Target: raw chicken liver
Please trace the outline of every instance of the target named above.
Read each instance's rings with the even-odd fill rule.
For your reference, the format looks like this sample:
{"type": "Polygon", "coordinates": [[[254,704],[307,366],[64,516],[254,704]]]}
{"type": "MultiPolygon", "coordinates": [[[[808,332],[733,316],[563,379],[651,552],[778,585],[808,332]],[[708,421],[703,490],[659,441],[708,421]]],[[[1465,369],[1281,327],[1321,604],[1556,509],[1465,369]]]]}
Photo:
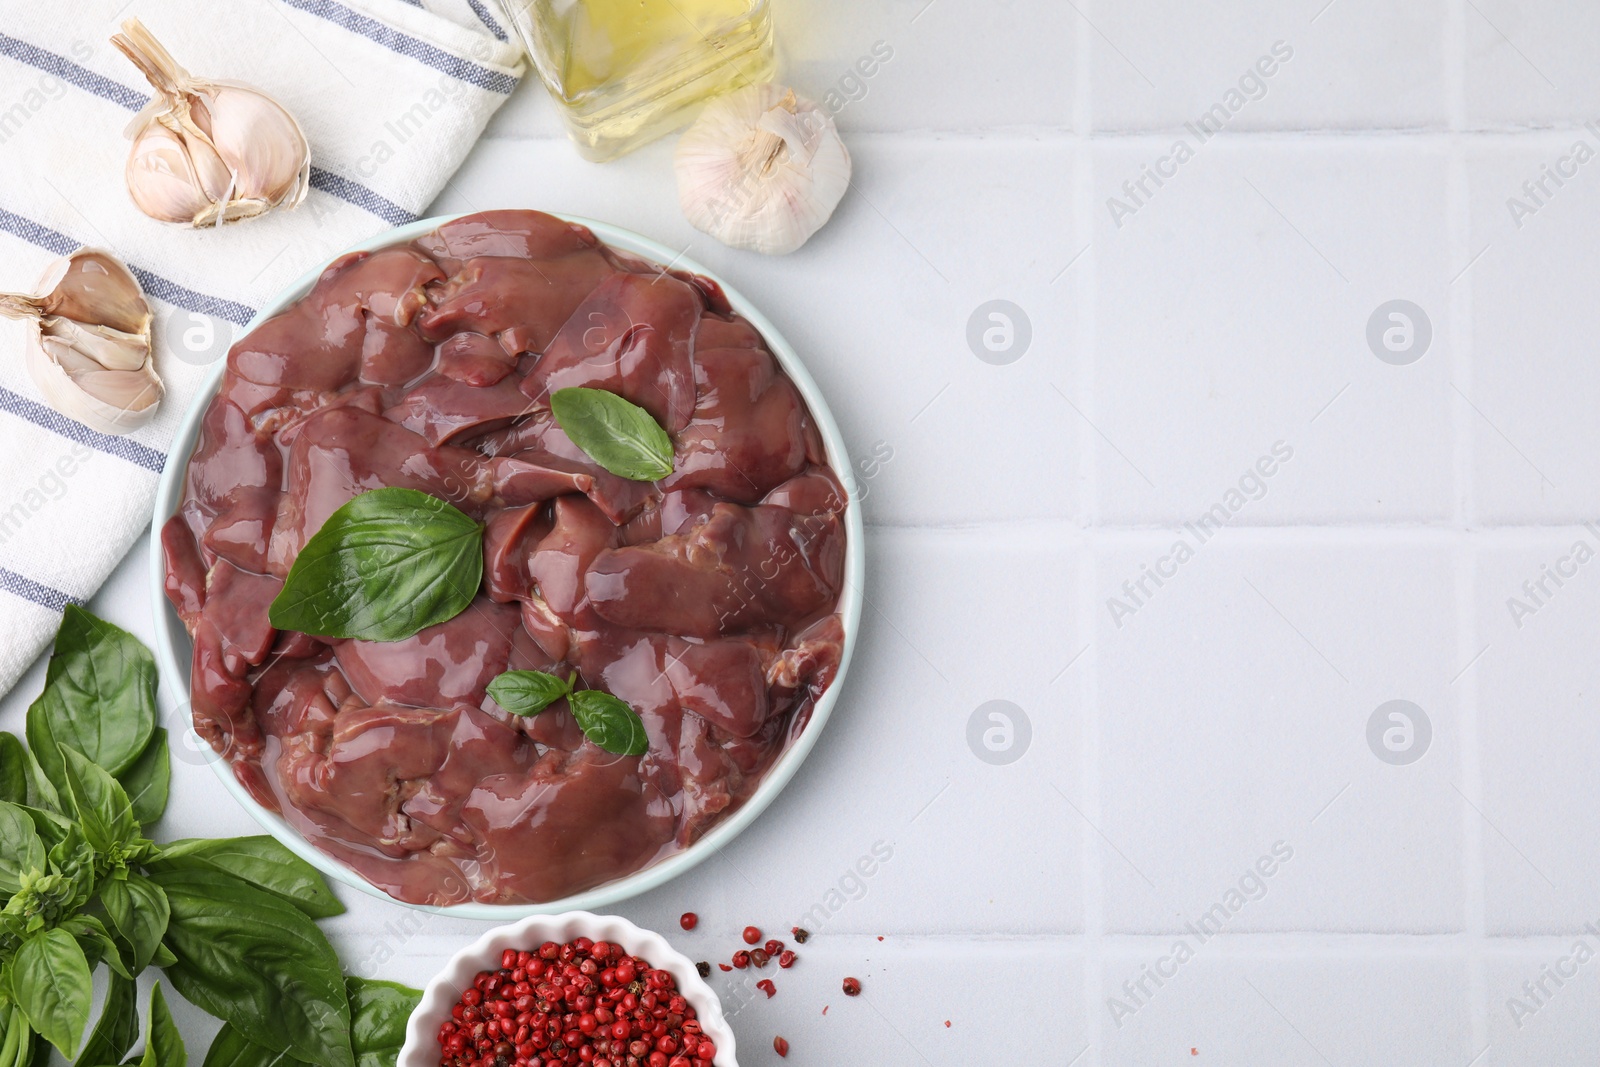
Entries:
{"type": "Polygon", "coordinates": [[[836,613],[843,573],[845,492],[827,462],[810,412],[755,328],[732,313],[716,285],[607,248],[587,229],[533,211],[496,211],[455,220],[412,243],[335,261],[307,296],[236,343],[189,463],[182,506],[162,531],[169,596],[195,641],[191,683],[195,724],[260,802],[280,812],[311,841],[399,899],[420,904],[549,902],[622,877],[689,845],[748,798],[837,673],[845,634],[836,613]],[[300,550],[332,512],[355,495],[382,486],[409,486],[448,501],[485,524],[483,591],[462,615],[398,642],[338,640],[273,630],[266,613],[300,550]],[[613,390],[651,412],[674,438],[675,472],[658,484],[627,481],[599,467],[567,438],[550,414],[550,392],[573,385],[613,390]],[[518,668],[553,672],[624,699],[643,718],[651,747],[644,757],[616,757],[587,742],[563,701],[533,718],[507,714],[486,693],[497,674],[518,668]]]}

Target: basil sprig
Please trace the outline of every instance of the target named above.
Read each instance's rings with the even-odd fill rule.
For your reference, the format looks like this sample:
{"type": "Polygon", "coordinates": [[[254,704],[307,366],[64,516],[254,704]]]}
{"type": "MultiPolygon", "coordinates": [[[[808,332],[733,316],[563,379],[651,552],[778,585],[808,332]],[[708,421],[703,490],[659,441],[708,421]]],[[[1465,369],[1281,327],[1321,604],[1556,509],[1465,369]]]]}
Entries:
{"type": "Polygon", "coordinates": [[[576,690],[572,686],[576,673],[566,680],[545,672],[525,670],[503,672],[486,687],[489,694],[504,710],[520,716],[531,716],[545,711],[557,701],[565,698],[577,724],[589,740],[607,752],[627,756],[639,756],[648,751],[648,738],[642,719],[630,706],[618,698],[598,690],[576,690]]]}
{"type": "Polygon", "coordinates": [[[164,732],[145,723],[154,699],[154,677],[143,674],[150,654],[129,635],[74,607],[63,621],[44,693],[29,711],[29,746],[0,731],[0,1067],[36,1067],[46,1061],[48,1044],[84,1066],[125,1063],[140,1034],[135,979],[150,966],[163,970],[167,985],[153,988],[141,1067],[185,1067],[188,1057],[165,1000],[169,988],[225,1022],[207,1063],[288,1067],[393,1067],[407,1020],[420,994],[404,987],[345,978],[337,957],[315,921],[344,910],[317,871],[270,837],[157,843],[143,836],[143,826],[163,813],[170,770],[164,732]],[[106,967],[106,996],[92,1031],[94,973],[106,967]],[[49,740],[49,756],[34,745],[49,740]]]}
{"type": "Polygon", "coordinates": [[[674,471],[672,442],[667,433],[648,412],[615,393],[589,388],[573,387],[558,390],[551,395],[552,412],[561,428],[574,443],[603,468],[615,475],[635,481],[655,481],[670,475],[674,471]]]}
{"type": "Polygon", "coordinates": [[[268,614],[273,627],[324,637],[398,641],[464,612],[478,592],[483,570],[482,525],[446,502],[418,490],[390,487],[362,493],[337,509],[302,548],[268,614]]]}

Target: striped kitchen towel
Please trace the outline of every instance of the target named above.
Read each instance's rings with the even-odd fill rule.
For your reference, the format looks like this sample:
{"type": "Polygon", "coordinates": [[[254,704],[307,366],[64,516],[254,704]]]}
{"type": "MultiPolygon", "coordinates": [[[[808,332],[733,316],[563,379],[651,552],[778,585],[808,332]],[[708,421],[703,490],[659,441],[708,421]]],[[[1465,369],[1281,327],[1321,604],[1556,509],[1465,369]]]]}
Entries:
{"type": "Polygon", "coordinates": [[[125,438],[102,435],[47,408],[23,365],[25,324],[0,319],[0,695],[7,690],[53,638],[64,604],[88,599],[148,526],[158,472],[186,457],[167,454],[175,428],[205,375],[260,304],[312,267],[349,245],[419,216],[441,191],[523,72],[523,54],[484,0],[75,0],[71,3],[0,0],[0,292],[30,292],[50,261],[84,244],[106,248],[129,264],[155,310],[156,367],[168,390],[155,420],[125,438]],[[138,16],[184,67],[199,77],[242,81],[265,90],[298,117],[312,146],[311,193],[297,209],[200,232],[155,222],[135,210],[124,188],[125,126],[150,97],[150,87],[108,39],[128,16],[138,16]]]}

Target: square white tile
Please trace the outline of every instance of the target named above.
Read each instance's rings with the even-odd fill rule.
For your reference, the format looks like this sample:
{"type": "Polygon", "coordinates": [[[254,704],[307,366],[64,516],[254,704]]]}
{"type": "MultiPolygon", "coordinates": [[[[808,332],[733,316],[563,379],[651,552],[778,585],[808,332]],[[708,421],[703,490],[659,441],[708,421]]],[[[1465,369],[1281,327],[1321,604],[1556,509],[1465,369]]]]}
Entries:
{"type": "Polygon", "coordinates": [[[1467,968],[1456,956],[1411,953],[1370,960],[1361,954],[1252,953],[1214,944],[1190,943],[1191,956],[1180,964],[1176,943],[1111,954],[1102,964],[1102,1067],[1130,1067],[1148,1064],[1270,1064],[1274,1067],[1324,1067],[1328,1064],[1402,1064],[1433,1067],[1462,1067],[1477,1050],[1470,1047],[1467,968]],[[1157,967],[1173,975],[1160,986],[1147,977],[1157,967]],[[1135,984],[1131,995],[1122,985],[1144,980],[1143,993],[1135,984]],[[1112,997],[1125,1006],[1113,1010],[1112,997]]]}
{"type": "Polygon", "coordinates": [[[1096,582],[1102,602],[1120,601],[1120,630],[1109,606],[1099,613],[1093,651],[1100,723],[1099,851],[1107,928],[1112,932],[1169,933],[1203,923],[1229,931],[1443,932],[1463,929],[1462,818],[1454,791],[1458,745],[1450,680],[1459,670],[1452,568],[1444,553],[1420,547],[1387,547],[1325,533],[1311,545],[1262,544],[1263,536],[1225,530],[1183,562],[1168,561],[1173,538],[1152,534],[1097,555],[1096,582]],[[1369,724],[1380,707],[1397,699],[1411,702],[1403,720],[1383,719],[1369,742],[1369,724]],[[1176,572],[1158,589],[1149,578],[1135,603],[1147,566],[1176,572]]]}
{"type": "Polygon", "coordinates": [[[1122,189],[1168,156],[1168,147],[1142,139],[1139,145],[1100,146],[1094,157],[1096,200],[1095,392],[1081,401],[1098,428],[1096,471],[1100,521],[1165,524],[1191,520],[1222,502],[1230,522],[1244,525],[1365,521],[1438,521],[1452,514],[1454,495],[1447,290],[1451,272],[1445,159],[1421,146],[1205,143],[1161,186],[1145,182],[1149,197],[1122,189]],[[1394,327],[1379,309],[1401,300],[1412,303],[1394,327]],[[1273,473],[1263,479],[1251,471],[1260,462],[1273,473]]]}
{"type": "Polygon", "coordinates": [[[1447,99],[1444,0],[1396,5],[1373,0],[1300,0],[1285,4],[1262,0],[1224,5],[1178,3],[1171,0],[1140,0],[1134,3],[1084,5],[1093,75],[1091,105],[1096,130],[1175,129],[1209,115],[1212,127],[1230,130],[1407,128],[1444,125],[1447,99]]]}
{"type": "Polygon", "coordinates": [[[804,3],[780,2],[774,6],[781,79],[825,106],[843,130],[989,130],[1006,127],[1067,128],[1073,121],[1075,38],[1083,29],[1069,5],[1031,3],[1026,0],[996,0],[979,8],[948,0],[891,0],[865,4],[848,0],[810,0],[804,3]]]}
{"type": "Polygon", "coordinates": [[[1536,127],[1562,123],[1582,124],[1600,115],[1600,76],[1595,69],[1587,46],[1600,31],[1600,12],[1591,5],[1547,0],[1516,2],[1509,0],[1470,0],[1464,6],[1464,94],[1468,127],[1536,127]]]}
{"type": "Polygon", "coordinates": [[[1492,953],[1485,962],[1485,1012],[1488,1024],[1488,1051],[1479,1062],[1490,1067],[1518,1067],[1525,1064],[1583,1063],[1592,1058],[1594,1046],[1600,1041],[1600,986],[1593,978],[1600,961],[1600,937],[1588,934],[1564,938],[1543,938],[1518,948],[1492,953]]]}

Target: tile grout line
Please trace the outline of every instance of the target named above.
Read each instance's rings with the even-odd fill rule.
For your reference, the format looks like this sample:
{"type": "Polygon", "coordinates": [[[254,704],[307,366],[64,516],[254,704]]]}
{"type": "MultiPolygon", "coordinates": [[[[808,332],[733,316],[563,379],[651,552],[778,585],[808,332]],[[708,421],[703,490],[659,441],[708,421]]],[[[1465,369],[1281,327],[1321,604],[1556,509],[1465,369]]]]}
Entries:
{"type": "MultiPolygon", "coordinates": [[[[1075,335],[1077,363],[1069,379],[1091,413],[1096,364],[1096,332],[1095,315],[1098,275],[1098,252],[1095,246],[1094,155],[1088,135],[1093,131],[1092,42],[1081,21],[1075,23],[1074,53],[1077,65],[1074,101],[1074,125],[1079,134],[1076,140],[1073,243],[1088,242],[1088,248],[1075,271],[1073,291],[1078,307],[1075,335]]],[[[1090,646],[1079,668],[1072,691],[1079,695],[1080,784],[1076,792],[1090,818],[1099,819],[1100,769],[1095,602],[1097,559],[1090,543],[1081,545],[1075,585],[1077,622],[1090,646]]],[[[1072,1067],[1100,1067],[1105,1022],[1100,1010],[1103,965],[1101,940],[1105,933],[1103,872],[1091,825],[1080,825],[1079,850],[1085,953],[1083,968],[1086,1055],[1067,1050],[1080,1058],[1072,1067]]],[[[1097,442],[1090,426],[1078,418],[1076,473],[1086,512],[1079,519],[1090,527],[1099,522],[1097,442]]],[[[1094,0],[1080,0],[1092,16],[1094,0]]]]}

